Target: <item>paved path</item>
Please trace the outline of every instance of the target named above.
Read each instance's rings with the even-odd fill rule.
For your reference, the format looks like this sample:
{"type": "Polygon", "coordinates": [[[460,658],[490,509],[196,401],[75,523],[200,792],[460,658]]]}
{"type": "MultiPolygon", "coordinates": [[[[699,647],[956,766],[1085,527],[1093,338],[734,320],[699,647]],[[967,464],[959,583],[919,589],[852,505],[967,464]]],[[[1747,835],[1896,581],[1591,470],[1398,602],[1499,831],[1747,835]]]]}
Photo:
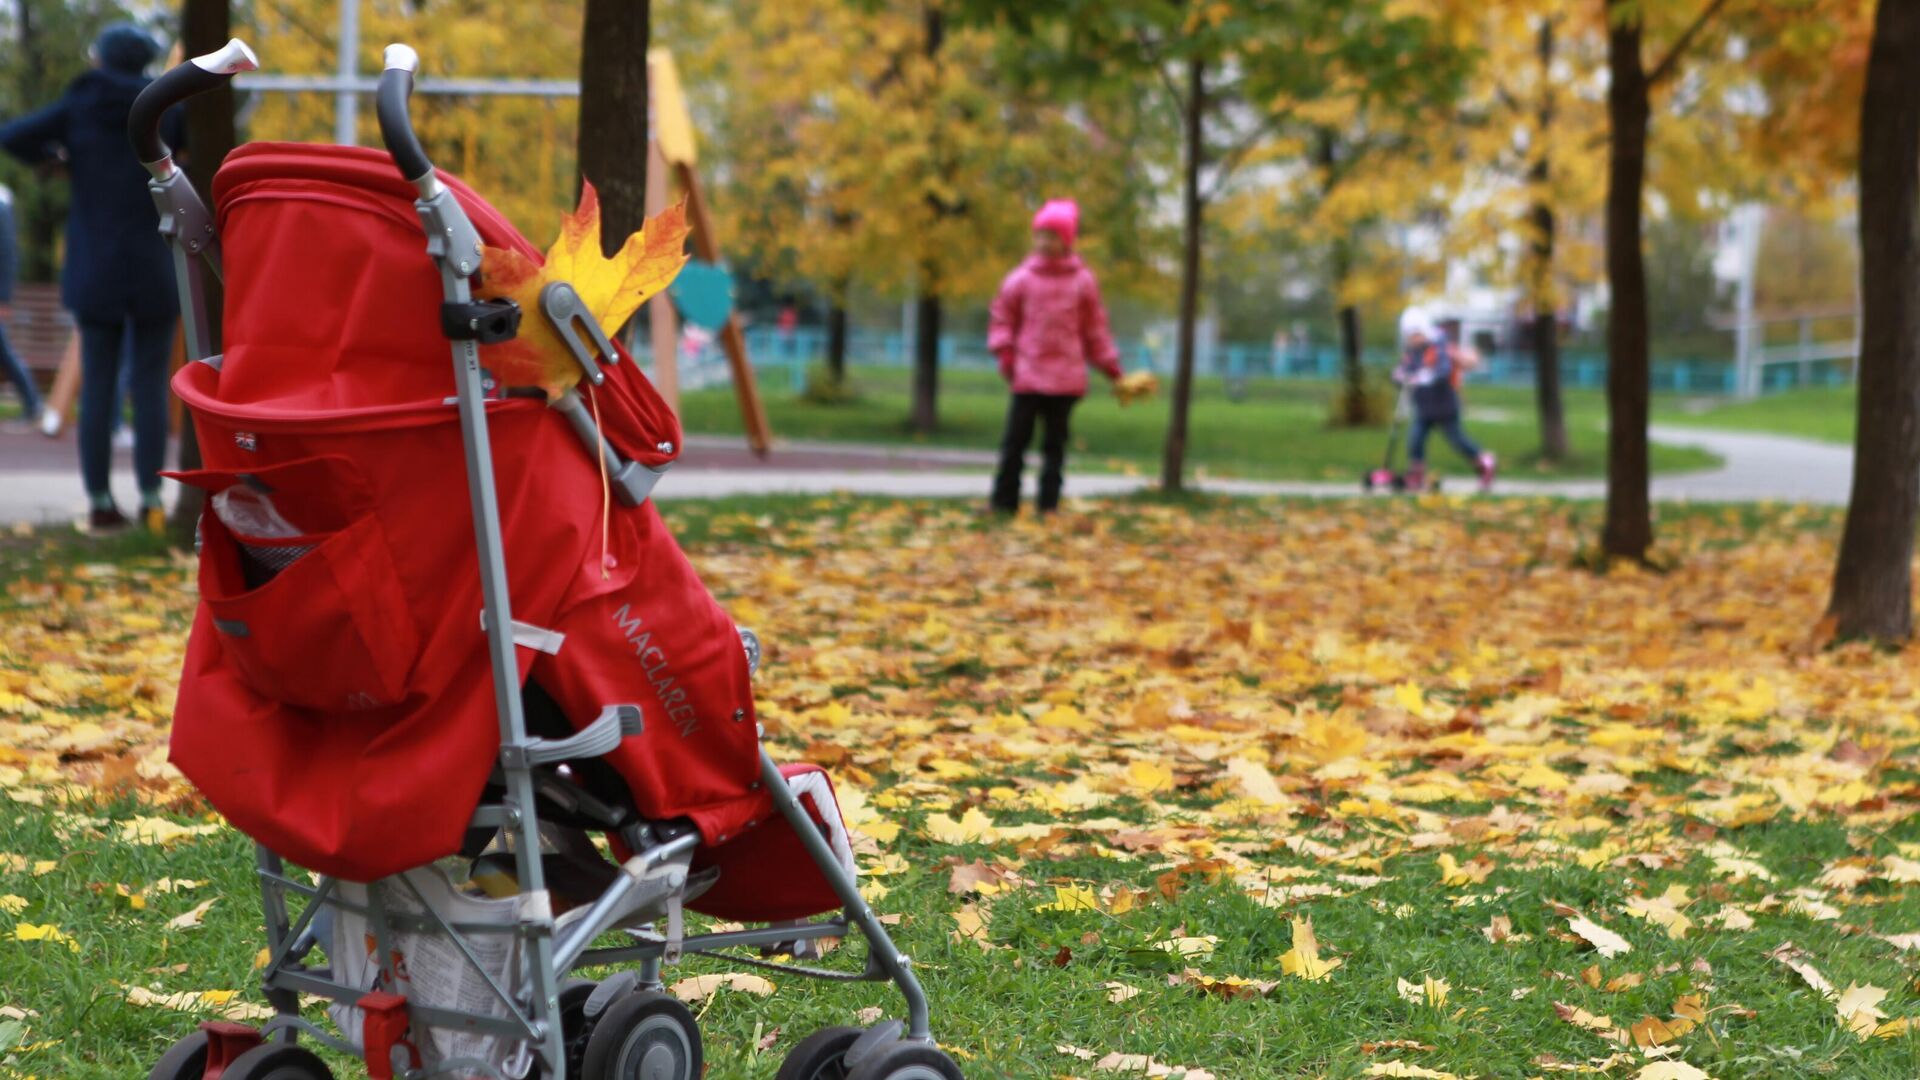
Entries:
{"type": "MultiPolygon", "coordinates": [[[[804,442],[784,442],[769,460],[756,459],[733,437],[692,436],[684,457],[655,490],[664,499],[754,494],[821,494],[842,491],[885,496],[984,498],[994,455],[982,451],[804,442]]],[[[1851,474],[1852,448],[1783,436],[1725,432],[1657,425],[1651,434],[1662,443],[1702,446],[1725,460],[1721,468],[1655,478],[1653,496],[1664,501],[1782,501],[1840,505],[1847,499],[1851,474]]],[[[85,510],[71,436],[49,441],[17,424],[0,429],[0,523],[72,521],[85,510]]],[[[1215,479],[1205,483],[1206,490],[1242,495],[1348,496],[1357,493],[1355,483],[1215,479]]],[[[1498,492],[1591,499],[1605,496],[1602,480],[1546,481],[1502,478],[1498,492]]],[[[1067,492],[1071,497],[1122,494],[1150,486],[1154,477],[1083,473],[1069,474],[1067,492]]],[[[124,507],[136,505],[129,454],[118,453],[114,489],[124,507]]]]}

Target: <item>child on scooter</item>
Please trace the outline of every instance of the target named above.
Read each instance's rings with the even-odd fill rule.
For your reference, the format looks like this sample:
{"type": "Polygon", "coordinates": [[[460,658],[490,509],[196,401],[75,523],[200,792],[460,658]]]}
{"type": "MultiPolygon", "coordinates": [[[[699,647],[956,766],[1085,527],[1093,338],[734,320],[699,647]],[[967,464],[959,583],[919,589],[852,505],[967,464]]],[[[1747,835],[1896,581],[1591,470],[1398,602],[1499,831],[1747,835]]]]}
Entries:
{"type": "Polygon", "coordinates": [[[1410,387],[1413,414],[1408,443],[1408,489],[1418,491],[1426,489],[1425,449],[1428,436],[1436,427],[1455,449],[1474,466],[1483,492],[1491,488],[1496,469],[1496,458],[1473,441],[1462,428],[1459,382],[1466,369],[1477,364],[1477,356],[1469,349],[1449,343],[1428,310],[1417,306],[1408,308],[1400,318],[1399,335],[1403,350],[1401,362],[1394,372],[1395,381],[1410,387]]]}

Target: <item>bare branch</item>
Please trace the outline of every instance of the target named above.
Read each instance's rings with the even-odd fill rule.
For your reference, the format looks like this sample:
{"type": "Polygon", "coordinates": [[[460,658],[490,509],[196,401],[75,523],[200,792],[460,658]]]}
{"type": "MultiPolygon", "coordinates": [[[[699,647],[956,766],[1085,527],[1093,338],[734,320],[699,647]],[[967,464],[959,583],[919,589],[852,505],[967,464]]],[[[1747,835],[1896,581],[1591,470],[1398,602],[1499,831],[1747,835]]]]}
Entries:
{"type": "Polygon", "coordinates": [[[1679,60],[1690,47],[1697,36],[1726,4],[1726,0],[1710,0],[1699,14],[1677,39],[1666,55],[1652,70],[1647,79],[1647,84],[1650,89],[1660,84],[1677,70],[1679,60]]]}
{"type": "Polygon", "coordinates": [[[1210,201],[1218,196],[1225,190],[1232,174],[1264,139],[1271,135],[1293,115],[1293,107],[1289,106],[1286,110],[1272,114],[1219,157],[1219,165],[1213,183],[1203,197],[1204,201],[1210,201]]]}
{"type": "Polygon", "coordinates": [[[1160,78],[1162,85],[1178,112],[1184,115],[1186,108],[1185,99],[1167,71],[1161,56],[1159,47],[1143,32],[1137,32],[1136,41],[1156,74],[1160,78]]]}

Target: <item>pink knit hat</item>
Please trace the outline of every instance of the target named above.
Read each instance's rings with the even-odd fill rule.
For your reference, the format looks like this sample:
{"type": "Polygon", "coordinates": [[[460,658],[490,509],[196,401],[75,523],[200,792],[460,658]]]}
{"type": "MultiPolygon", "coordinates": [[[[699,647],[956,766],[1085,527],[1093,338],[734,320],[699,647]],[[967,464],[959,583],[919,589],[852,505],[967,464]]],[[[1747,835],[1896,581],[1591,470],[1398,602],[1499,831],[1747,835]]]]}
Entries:
{"type": "Polygon", "coordinates": [[[1047,201],[1033,217],[1032,228],[1036,230],[1044,229],[1054,231],[1069,247],[1076,243],[1079,220],[1079,208],[1073,199],[1053,199],[1047,201]]]}

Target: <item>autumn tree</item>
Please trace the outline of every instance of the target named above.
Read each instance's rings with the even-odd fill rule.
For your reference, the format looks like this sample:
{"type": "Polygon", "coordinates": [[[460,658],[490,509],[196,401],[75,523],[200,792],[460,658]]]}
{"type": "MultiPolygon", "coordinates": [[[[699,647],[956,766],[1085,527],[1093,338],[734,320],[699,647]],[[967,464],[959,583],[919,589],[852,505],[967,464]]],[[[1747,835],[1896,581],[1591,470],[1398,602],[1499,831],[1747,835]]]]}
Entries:
{"type": "Polygon", "coordinates": [[[1607,556],[1644,561],[1652,541],[1648,431],[1651,381],[1648,302],[1642,232],[1653,92],[1673,82],[1688,53],[1726,5],[1727,0],[1700,0],[1671,37],[1664,53],[1649,67],[1643,52],[1649,17],[1676,18],[1668,7],[1631,0],[1603,0],[1608,23],[1608,89],[1609,145],[1606,205],[1606,266],[1611,301],[1608,340],[1607,394],[1609,409],[1606,512],[1601,542],[1607,556]]]}
{"type": "MultiPolygon", "coordinates": [[[[580,170],[574,151],[578,106],[574,98],[496,95],[415,94],[410,114],[434,164],[464,177],[521,228],[541,236],[574,204],[580,170]]],[[[413,45],[422,55],[422,78],[570,79],[580,75],[583,56],[583,20],[581,0],[525,0],[507,5],[475,0],[437,0],[432,4],[363,3],[357,65],[364,74],[380,71],[382,47],[395,40],[413,45]]],[[[238,8],[243,32],[273,74],[330,75],[336,65],[338,0],[276,0],[238,8]]],[[[332,142],[335,95],[321,92],[255,93],[247,127],[250,138],[332,142]]],[[[359,110],[359,142],[379,146],[371,108],[359,110]]],[[[614,0],[602,5],[626,13],[633,5],[614,0]]],[[[623,147],[605,147],[603,138],[594,142],[601,153],[620,153],[623,147]]]]}
{"type": "Polygon", "coordinates": [[[1829,607],[1841,637],[1903,640],[1912,633],[1912,566],[1920,489],[1920,234],[1920,5],[1909,0],[1882,0],[1876,12],[1859,123],[1858,175],[1860,207],[1862,325],[1855,469],[1829,607]]]}
{"type": "Polygon", "coordinates": [[[1166,491],[1183,490],[1207,210],[1251,163],[1274,164],[1283,130],[1335,93],[1345,94],[1348,130],[1364,129],[1375,105],[1394,100],[1429,102],[1437,91],[1444,96],[1460,69],[1435,48],[1434,20],[1427,6],[1374,0],[1223,0],[1199,5],[1168,0],[1072,0],[1040,7],[1010,0],[971,0],[965,6],[973,16],[998,26],[1018,43],[1022,65],[1071,86],[1155,87],[1176,123],[1180,146],[1176,186],[1181,234],[1176,365],[1160,482],[1166,491]]]}
{"type": "Polygon", "coordinates": [[[1477,31],[1484,52],[1470,79],[1460,120],[1441,136],[1456,141],[1462,165],[1460,201],[1465,204],[1449,231],[1449,253],[1472,261],[1492,281],[1517,285],[1526,304],[1528,333],[1535,359],[1535,399],[1541,461],[1563,462],[1570,451],[1560,379],[1559,316],[1569,287],[1594,282],[1599,272],[1598,252],[1582,240],[1579,224],[1597,215],[1602,204],[1607,119],[1599,91],[1605,59],[1604,20],[1588,0],[1497,0],[1482,7],[1477,31]]]}
{"type": "Polygon", "coordinates": [[[1089,254],[1108,272],[1123,273],[1139,210],[1122,192],[1128,182],[1125,110],[1093,101],[1077,112],[1024,90],[1006,72],[992,31],[918,2],[854,3],[843,0],[792,0],[778,5],[742,3],[709,43],[687,59],[695,96],[710,99],[716,154],[729,162],[724,181],[742,244],[760,271],[781,284],[812,284],[824,292],[842,329],[847,296],[856,288],[884,297],[915,301],[916,314],[914,427],[924,430],[937,421],[938,333],[948,301],[985,299],[1025,250],[1030,211],[1044,197],[1073,193],[1083,204],[1089,254]]]}

